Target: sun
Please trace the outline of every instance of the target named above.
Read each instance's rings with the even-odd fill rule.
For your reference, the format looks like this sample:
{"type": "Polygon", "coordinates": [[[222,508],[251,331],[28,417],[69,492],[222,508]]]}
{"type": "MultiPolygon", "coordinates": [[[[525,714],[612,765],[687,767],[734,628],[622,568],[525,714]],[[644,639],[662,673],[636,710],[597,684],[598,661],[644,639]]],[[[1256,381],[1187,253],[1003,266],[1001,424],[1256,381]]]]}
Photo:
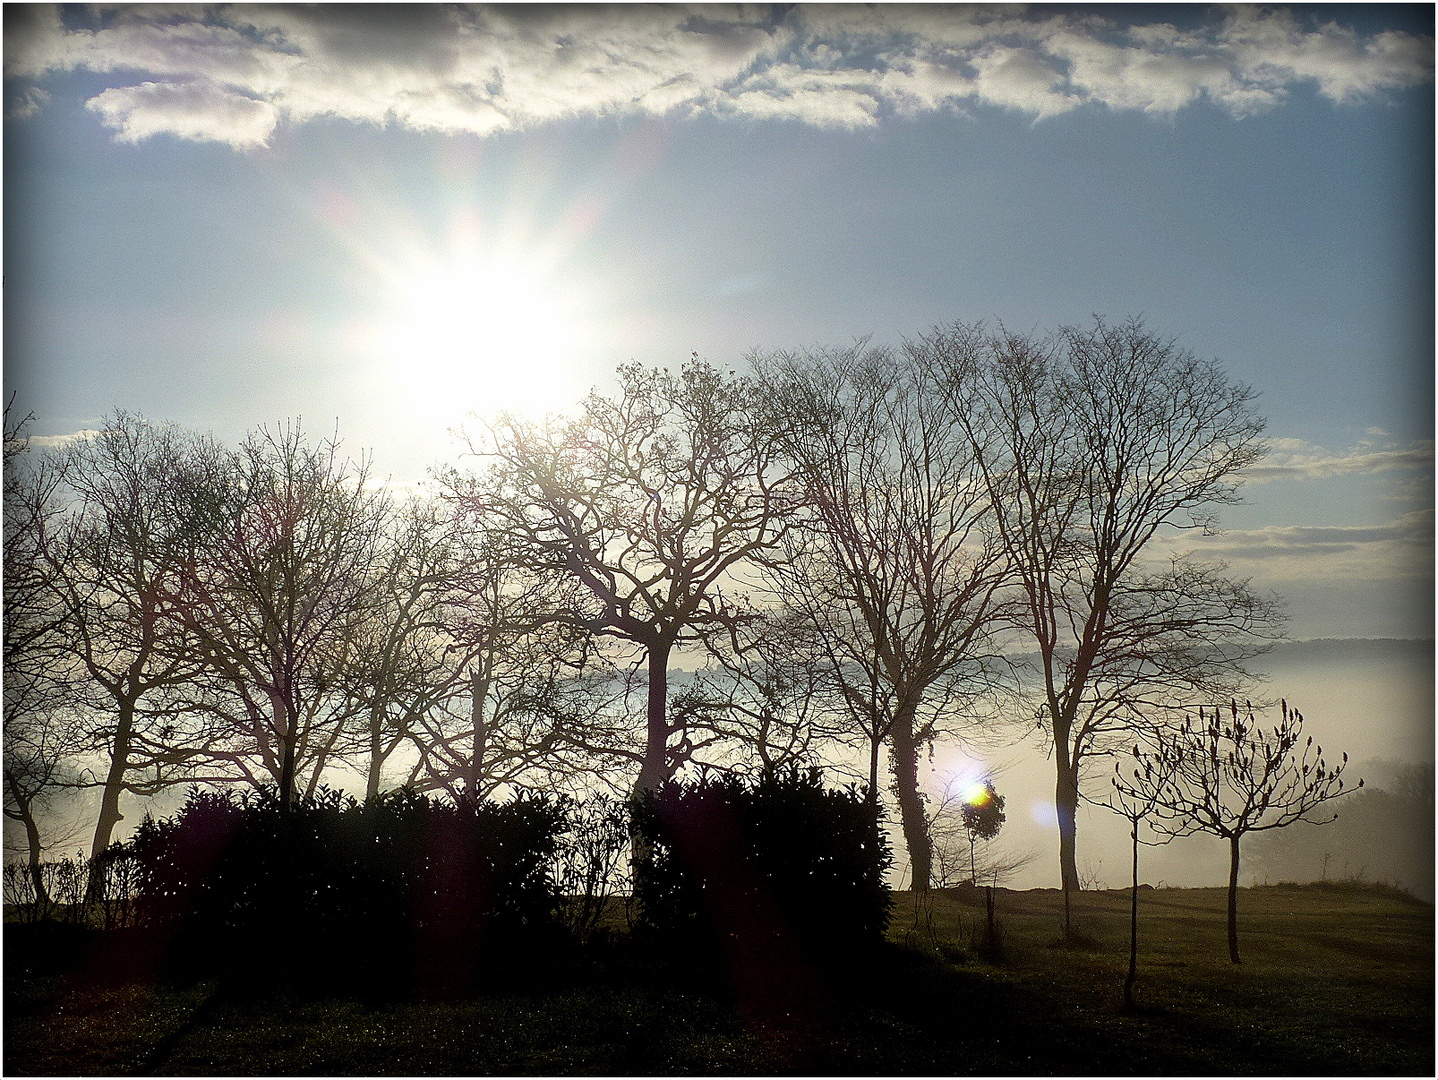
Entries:
{"type": "Polygon", "coordinates": [[[564,407],[561,391],[566,367],[583,346],[579,305],[555,276],[516,257],[475,256],[432,261],[392,276],[378,323],[380,341],[375,342],[391,366],[395,382],[404,388],[415,411],[438,417],[474,412],[485,416],[502,410],[538,415],[564,407]]]}

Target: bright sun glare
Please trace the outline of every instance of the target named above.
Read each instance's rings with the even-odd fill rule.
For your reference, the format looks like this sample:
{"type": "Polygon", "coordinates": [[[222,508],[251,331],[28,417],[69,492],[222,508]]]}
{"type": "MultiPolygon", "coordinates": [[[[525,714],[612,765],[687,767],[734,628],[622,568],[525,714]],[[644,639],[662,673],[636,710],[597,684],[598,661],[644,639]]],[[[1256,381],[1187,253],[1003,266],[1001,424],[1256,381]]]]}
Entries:
{"type": "Polygon", "coordinates": [[[987,784],[981,782],[970,785],[964,792],[961,798],[964,803],[981,809],[991,801],[990,791],[987,784]]]}
{"type": "Polygon", "coordinates": [[[439,416],[471,411],[486,415],[503,409],[539,415],[568,404],[559,397],[563,366],[582,344],[576,307],[555,280],[517,260],[458,260],[412,269],[393,283],[378,343],[411,397],[415,411],[439,416]]]}

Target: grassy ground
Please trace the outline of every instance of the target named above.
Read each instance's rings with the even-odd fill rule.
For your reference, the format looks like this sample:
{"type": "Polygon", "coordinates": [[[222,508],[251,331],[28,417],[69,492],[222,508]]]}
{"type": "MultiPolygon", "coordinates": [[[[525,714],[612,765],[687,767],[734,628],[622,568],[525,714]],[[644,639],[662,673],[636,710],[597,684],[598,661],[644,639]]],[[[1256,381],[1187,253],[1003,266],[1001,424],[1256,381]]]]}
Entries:
{"type": "Polygon", "coordinates": [[[503,988],[468,1000],[424,1002],[288,996],[207,981],[175,986],[151,979],[133,955],[122,963],[92,947],[65,966],[29,960],[24,950],[7,949],[4,1071],[8,1074],[614,1075],[694,1074],[1364,1074],[1433,1075],[1434,907],[1379,890],[1278,887],[1240,893],[1241,966],[1227,962],[1223,889],[1143,891],[1137,1013],[1122,1012],[1119,996],[1127,963],[1128,897],[1125,892],[1083,893],[1074,902],[1081,943],[1061,946],[1062,895],[1053,891],[998,892],[1001,953],[976,949],[984,909],[977,893],[935,893],[926,905],[899,893],[888,950],[870,959],[820,967],[750,970],[719,986],[681,977],[682,961],[663,970],[622,960],[622,949],[539,989],[503,988]]]}
{"type": "MultiPolygon", "coordinates": [[[[958,969],[1048,1004],[1056,1027],[1092,1033],[1119,1046],[1135,1072],[1370,1074],[1433,1074],[1434,908],[1382,889],[1274,887],[1239,891],[1240,966],[1228,962],[1225,889],[1143,890],[1140,895],[1138,1014],[1127,1015],[1119,1008],[1127,963],[1128,891],[1081,893],[1074,914],[1083,943],[1061,948],[1062,893],[1046,890],[1000,894],[997,907],[1005,933],[1005,956],[997,966],[959,957],[958,969]]],[[[969,943],[981,917],[976,902],[939,894],[927,912],[906,895],[895,912],[894,930],[917,947],[936,940],[939,953],[952,955],[946,942],[969,943]]]]}

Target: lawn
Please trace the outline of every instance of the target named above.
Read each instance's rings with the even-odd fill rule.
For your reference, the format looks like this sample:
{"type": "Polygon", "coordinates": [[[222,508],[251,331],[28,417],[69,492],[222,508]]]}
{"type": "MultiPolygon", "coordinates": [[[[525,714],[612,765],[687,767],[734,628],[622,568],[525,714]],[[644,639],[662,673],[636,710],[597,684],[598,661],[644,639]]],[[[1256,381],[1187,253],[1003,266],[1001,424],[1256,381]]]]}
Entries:
{"type": "MultiPolygon", "coordinates": [[[[837,956],[814,964],[755,963],[726,979],[705,980],[677,957],[639,956],[621,940],[542,980],[521,978],[469,999],[427,1001],[292,994],[212,980],[173,985],[149,976],[141,950],[96,937],[68,960],[7,938],[4,1069],[7,1074],[637,1075],[652,1074],[1360,1074],[1433,1075],[1434,908],[1387,889],[1284,886],[1241,890],[1241,966],[1227,961],[1224,889],[1144,890],[1141,900],[1138,1012],[1121,1010],[1121,988],[1127,965],[1128,893],[1084,892],[1074,900],[1078,942],[1062,945],[1062,895],[1055,891],[997,892],[997,914],[1003,933],[1001,952],[976,948],[984,911],[979,893],[943,890],[922,903],[898,893],[888,949],[862,959],[837,956]]],[[[303,963],[289,957],[261,957],[259,964],[303,963]]]]}

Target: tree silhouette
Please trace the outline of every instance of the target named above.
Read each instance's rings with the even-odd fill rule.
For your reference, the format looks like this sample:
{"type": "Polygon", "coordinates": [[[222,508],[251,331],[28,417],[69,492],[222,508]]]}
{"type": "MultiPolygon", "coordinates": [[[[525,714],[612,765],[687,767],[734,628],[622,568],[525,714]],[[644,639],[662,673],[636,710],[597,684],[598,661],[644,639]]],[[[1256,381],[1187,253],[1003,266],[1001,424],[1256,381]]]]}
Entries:
{"type": "Polygon", "coordinates": [[[1243,664],[1266,648],[1278,625],[1278,610],[1217,567],[1178,559],[1155,569],[1145,551],[1162,530],[1211,526],[1214,506],[1235,502],[1241,475],[1265,453],[1252,389],[1229,381],[1218,364],[1201,361],[1133,320],[1113,326],[1097,318],[1090,329],[1067,328],[1045,339],[959,324],[933,331],[913,346],[928,362],[943,369],[956,402],[951,411],[970,442],[1018,592],[1016,623],[1038,646],[1038,722],[1054,751],[1062,885],[1066,893],[1079,887],[1076,857],[1076,813],[1083,765],[1152,714],[1179,701],[1232,697],[1250,680],[1243,664]]]}
{"type": "Polygon", "coordinates": [[[538,786],[555,791],[587,771],[574,750],[575,727],[604,704],[598,680],[578,678],[585,665],[585,639],[552,624],[534,628],[533,611],[550,600],[538,582],[487,548],[484,526],[452,507],[442,491],[437,496],[421,495],[395,509],[381,545],[381,568],[375,580],[376,598],[356,633],[356,668],[346,681],[346,692],[361,701],[363,723],[348,743],[365,763],[367,798],[380,792],[388,766],[403,785],[416,791],[444,790],[455,798],[485,799],[499,790],[538,786]]]}
{"type": "Polygon", "coordinates": [[[962,795],[960,813],[964,828],[969,840],[971,879],[977,886],[976,844],[981,840],[990,841],[996,838],[1006,819],[1004,809],[1005,799],[995,791],[991,783],[986,781],[973,786],[962,795]]]}
{"type": "Polygon", "coordinates": [[[58,658],[64,655],[59,631],[67,617],[62,590],[56,588],[53,552],[57,522],[63,511],[60,495],[65,473],[52,455],[32,449],[27,429],[34,416],[13,414],[14,396],[4,409],[3,454],[3,568],[4,590],[3,620],[4,716],[6,726],[30,709],[53,697],[58,658]]]}
{"type": "Polygon", "coordinates": [[[569,588],[556,587],[554,606],[536,619],[637,647],[648,669],[644,749],[636,789],[653,790],[694,755],[682,717],[668,717],[668,665],[675,650],[715,635],[728,636],[748,612],[734,597],[743,589],[742,574],[772,560],[784,530],[783,475],[775,472],[775,455],[754,427],[753,385],[695,359],[678,374],[631,365],[621,367],[619,396],[589,395],[578,417],[540,427],[508,415],[492,426],[489,446],[469,442],[472,451],[492,459],[495,467],[484,477],[449,476],[453,497],[490,524],[492,541],[520,567],[569,588]]]}
{"type": "MultiPolygon", "coordinates": [[[[1174,781],[1175,758],[1156,754],[1144,755],[1136,744],[1133,751],[1136,766],[1131,784],[1122,777],[1123,763],[1116,763],[1109,798],[1105,805],[1125,818],[1130,824],[1132,881],[1131,885],[1130,936],[1129,964],[1123,989],[1124,1008],[1135,1009],[1133,993],[1137,970],[1138,932],[1139,858],[1140,835],[1140,825],[1158,812],[1165,792],[1174,781]]],[[[1167,843],[1173,835],[1163,835],[1156,843],[1167,843]]]]}
{"type": "Polygon", "coordinates": [[[1281,702],[1281,720],[1269,730],[1256,722],[1251,704],[1242,712],[1235,702],[1227,709],[1199,710],[1197,721],[1187,717],[1176,730],[1158,732],[1149,749],[1134,747],[1137,765],[1130,777],[1118,776],[1114,785],[1117,796],[1135,806],[1149,806],[1151,828],[1172,837],[1204,832],[1229,841],[1228,942],[1231,962],[1240,963],[1237,930],[1237,894],[1241,839],[1250,833],[1287,827],[1302,820],[1317,823],[1334,820],[1337,814],[1314,818],[1324,804],[1356,789],[1344,790],[1342,775],[1348,760],[1346,752],[1338,765],[1329,766],[1311,736],[1304,740],[1302,715],[1281,702]]]}
{"type": "Polygon", "coordinates": [[[670,709],[683,710],[696,752],[705,750],[705,761],[772,773],[786,769],[820,764],[825,747],[836,737],[832,721],[832,685],[814,629],[802,613],[784,607],[756,608],[751,618],[744,619],[728,639],[709,643],[713,663],[693,673],[686,687],[671,697],[670,709]]]}
{"type": "Polygon", "coordinates": [[[41,909],[48,903],[41,862],[46,848],[62,841],[42,828],[41,820],[65,788],[78,785],[81,777],[72,759],[87,748],[74,713],[75,684],[73,664],[68,663],[63,632],[67,614],[62,590],[56,588],[52,552],[63,472],[49,455],[33,452],[26,429],[33,418],[12,413],[14,398],[5,407],[3,444],[4,520],[3,548],[4,580],[3,624],[4,814],[24,828],[27,872],[41,909]]]}
{"type": "MultiPolygon", "coordinates": [[[[199,713],[182,702],[185,693],[201,675],[206,665],[176,603],[187,564],[192,560],[198,536],[196,509],[214,487],[224,485],[216,466],[220,452],[212,442],[170,424],[119,411],[103,420],[102,430],[67,445],[63,458],[68,509],[49,550],[54,587],[60,592],[67,652],[82,676],[79,714],[86,718],[88,747],[101,760],[101,775],[91,781],[102,793],[90,854],[94,861],[108,848],[122,815],[120,801],[124,794],[150,796],[191,777],[192,752],[206,742],[199,713]]],[[[98,875],[91,881],[95,890],[103,883],[98,875]]]]}
{"type": "Polygon", "coordinates": [[[362,697],[345,689],[367,671],[359,653],[366,621],[380,601],[381,544],[389,508],[382,495],[366,483],[367,465],[342,460],[335,438],[312,445],[297,424],[251,433],[236,455],[225,457],[217,485],[203,493],[202,535],[193,557],[188,561],[171,605],[174,618],[196,640],[195,651],[213,678],[207,708],[223,722],[225,738],[205,752],[257,786],[266,780],[277,785],[283,805],[293,804],[302,790],[312,795],[327,764],[344,751],[348,724],[365,710],[362,697]]]}
{"type": "Polygon", "coordinates": [[[806,616],[816,629],[841,696],[870,745],[871,791],[876,786],[878,746],[886,741],[915,890],[929,887],[933,855],[919,779],[919,757],[940,735],[973,722],[998,660],[992,642],[994,597],[1002,581],[1002,550],[990,533],[988,495],[976,473],[970,446],[946,409],[949,403],[929,366],[913,355],[859,345],[851,348],[755,358],[765,389],[766,428],[794,467],[803,505],[786,537],[785,560],[773,568],[774,586],[787,605],[806,616]]]}

